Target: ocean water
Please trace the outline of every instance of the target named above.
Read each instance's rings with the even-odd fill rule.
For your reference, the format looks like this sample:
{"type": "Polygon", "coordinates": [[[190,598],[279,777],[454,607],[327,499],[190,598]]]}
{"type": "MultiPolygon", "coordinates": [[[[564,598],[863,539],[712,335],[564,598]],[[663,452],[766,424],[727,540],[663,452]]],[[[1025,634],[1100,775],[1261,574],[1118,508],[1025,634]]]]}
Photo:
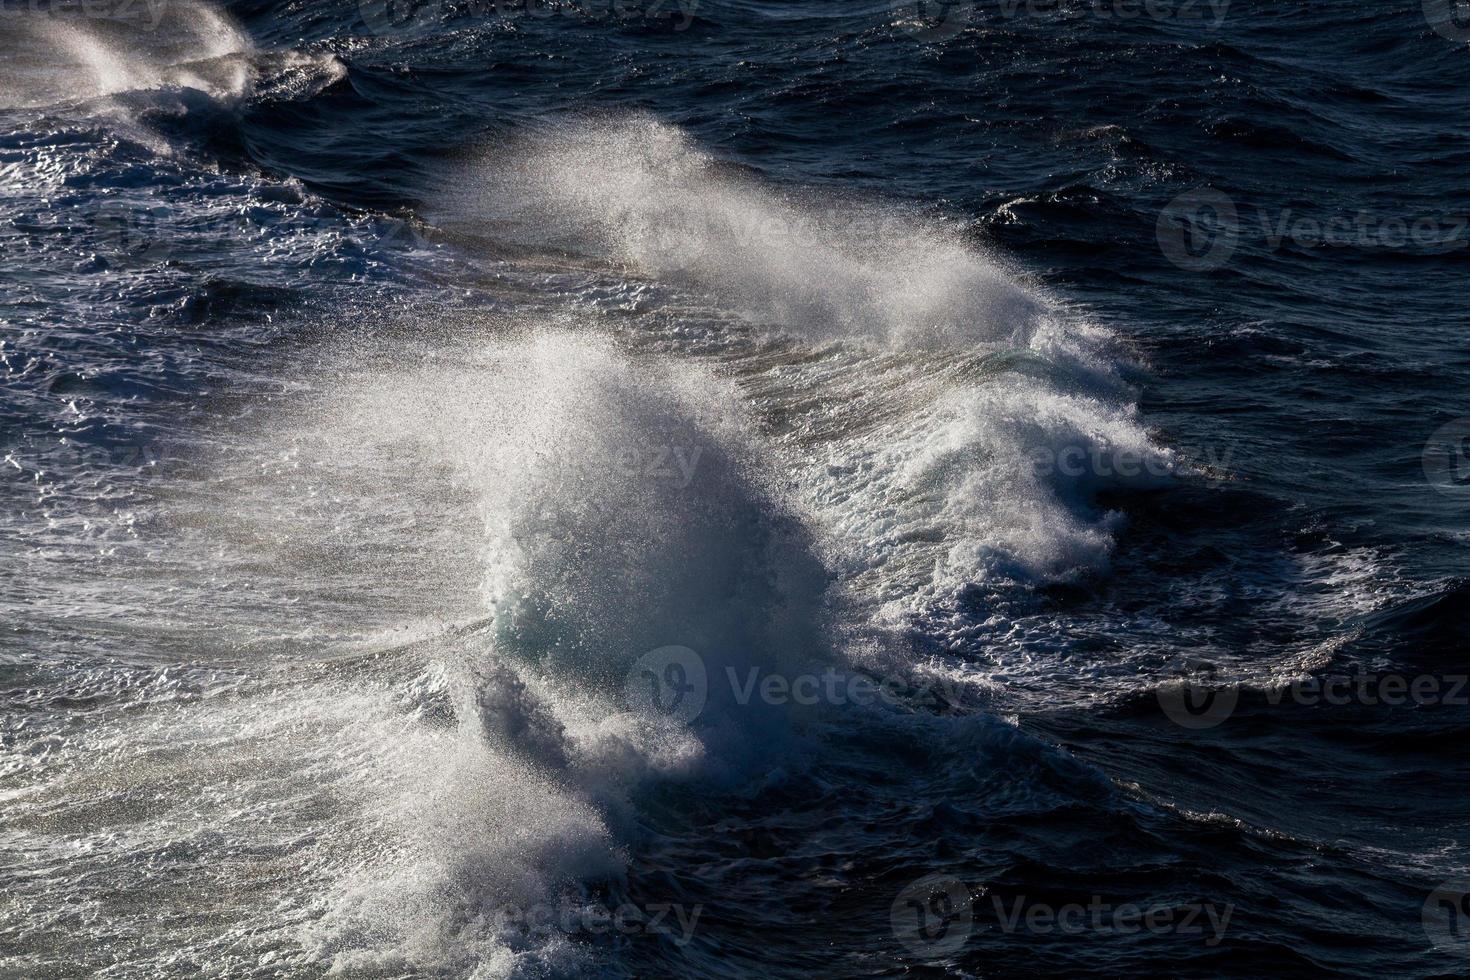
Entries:
{"type": "Polygon", "coordinates": [[[1470,227],[1470,28],[1457,4],[1155,0],[572,0],[0,1],[0,801],[0,977],[562,977],[1459,976],[1470,970],[1470,580],[1470,319],[1463,298],[1470,227]]]}

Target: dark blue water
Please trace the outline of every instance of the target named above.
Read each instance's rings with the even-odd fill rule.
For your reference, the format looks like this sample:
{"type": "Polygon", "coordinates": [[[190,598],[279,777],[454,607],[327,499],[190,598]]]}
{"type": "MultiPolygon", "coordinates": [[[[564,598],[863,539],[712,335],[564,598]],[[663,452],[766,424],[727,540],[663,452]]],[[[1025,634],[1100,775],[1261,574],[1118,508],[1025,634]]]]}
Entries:
{"type": "Polygon", "coordinates": [[[1470,682],[1470,510],[1470,320],[1462,295],[1470,235],[1470,32],[1452,3],[841,2],[297,3],[3,4],[0,72],[1,561],[0,973],[18,976],[1454,976],[1470,970],[1470,682]]]}

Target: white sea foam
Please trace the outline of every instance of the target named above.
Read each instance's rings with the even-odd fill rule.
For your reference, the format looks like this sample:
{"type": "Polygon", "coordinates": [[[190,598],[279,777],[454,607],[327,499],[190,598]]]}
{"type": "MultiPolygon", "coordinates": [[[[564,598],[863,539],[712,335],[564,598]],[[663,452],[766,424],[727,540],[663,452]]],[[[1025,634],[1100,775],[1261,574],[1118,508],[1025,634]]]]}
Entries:
{"type": "Polygon", "coordinates": [[[194,88],[216,98],[235,98],[246,92],[254,73],[249,59],[254,48],[247,34],[223,11],[205,2],[171,2],[118,7],[128,15],[99,8],[97,15],[88,15],[91,5],[69,5],[56,11],[12,9],[0,22],[0,106],[39,106],[65,101],[88,100],[133,91],[166,88],[194,88]]]}
{"type": "Polygon", "coordinates": [[[1026,339],[1045,310],[1044,301],[996,263],[935,222],[917,220],[907,209],[766,185],[719,163],[676,128],[650,120],[623,120],[610,123],[566,122],[563,129],[487,153],[483,163],[464,168],[448,184],[461,190],[440,203],[439,220],[494,221],[499,232],[624,263],[642,275],[682,282],[707,291],[727,306],[753,310],[803,338],[863,337],[903,345],[1026,339]]]}
{"type": "MultiPolygon", "coordinates": [[[[487,153],[482,161],[462,167],[437,211],[437,219],[546,249],[565,249],[703,296],[712,307],[804,343],[789,358],[751,357],[743,384],[776,418],[802,493],[828,530],[823,543],[864,596],[917,612],[977,580],[1073,580],[1105,569],[1121,519],[1094,507],[1097,490],[1164,483],[1178,464],[1150,440],[1128,388],[1119,378],[1110,336],[968,243],[952,222],[920,216],[900,205],[858,201],[761,181],[720,162],[675,127],[644,119],[573,122],[487,153]]],[[[711,317],[705,333],[729,332],[729,321],[711,317]]],[[[699,337],[700,323],[680,324],[699,337]]]]}
{"type": "MultiPolygon", "coordinates": [[[[674,786],[708,794],[795,767],[820,735],[796,706],[734,702],[726,671],[790,674],[858,661],[888,671],[906,667],[853,607],[911,618],[975,581],[1068,578],[1105,565],[1118,519],[1095,511],[1094,491],[1126,479],[1027,467],[1037,448],[1155,453],[1094,332],[969,248],[942,225],[903,216],[879,242],[840,226],[799,227],[813,200],[719,168],[673,130],[635,123],[624,148],[613,130],[574,131],[504,162],[519,173],[555,172],[539,189],[513,182],[522,216],[547,215],[545,241],[569,236],[586,255],[673,282],[711,311],[687,346],[654,356],[602,322],[539,330],[520,320],[484,320],[457,331],[404,323],[293,386],[301,402],[231,445],[177,518],[162,578],[208,577],[191,600],[171,595],[169,604],[226,631],[269,686],[145,719],[109,721],[104,747],[136,759],[141,744],[184,746],[199,757],[196,791],[171,796],[166,773],[142,788],[172,800],[169,821],[145,828],[160,849],[176,831],[210,857],[237,844],[229,822],[245,813],[280,879],[222,892],[209,913],[237,925],[232,941],[303,970],[491,977],[572,968],[578,944],[505,926],[498,910],[589,899],[588,886],[617,881],[636,842],[639,803],[674,786]],[[646,652],[676,644],[697,651],[710,678],[708,706],[678,722],[627,696],[629,672],[646,652]],[[786,245],[748,238],[726,223],[748,212],[798,228],[786,245]],[[365,649],[360,635],[437,618],[456,625],[365,649]],[[745,314],[738,343],[705,346],[699,338],[745,314]],[[620,153],[629,172],[607,178],[602,153],[620,153]],[[276,935],[245,934],[262,919],[283,923],[276,935]],[[796,338],[773,354],[763,329],[796,338]],[[205,792],[212,809],[186,811],[205,792]]],[[[819,719],[851,734],[866,722],[839,719],[851,706],[828,705],[819,719]]],[[[99,844],[109,870],[128,859],[99,844]]]]}
{"type": "Polygon", "coordinates": [[[353,487],[366,462],[392,460],[406,481],[394,493],[417,499],[427,512],[446,484],[472,502],[473,513],[448,515],[485,569],[478,587],[487,621],[453,639],[429,643],[432,675],[414,681],[410,702],[444,701],[458,721],[451,733],[377,734],[366,808],[379,816],[385,858],[341,879],[311,941],[341,969],[462,967],[471,961],[494,974],[532,956],[538,963],[568,953],[558,945],[526,948],[524,936],[504,935],[491,924],[497,909],[551,901],[578,881],[616,876],[631,802],[651,780],[727,784],[764,773],[754,762],[785,758],[796,736],[781,710],[736,704],[727,685],[710,683],[708,703],[696,718],[673,720],[624,695],[630,668],[649,650],[677,644],[697,651],[712,679],[723,679],[725,668],[788,672],[824,656],[823,597],[826,579],[802,528],[758,463],[742,407],[729,386],[699,368],[633,360],[597,337],[554,331],[470,346],[424,367],[398,363],[347,372],[320,404],[307,439],[314,478],[345,480],[334,493],[372,496],[376,486],[353,487]]]}

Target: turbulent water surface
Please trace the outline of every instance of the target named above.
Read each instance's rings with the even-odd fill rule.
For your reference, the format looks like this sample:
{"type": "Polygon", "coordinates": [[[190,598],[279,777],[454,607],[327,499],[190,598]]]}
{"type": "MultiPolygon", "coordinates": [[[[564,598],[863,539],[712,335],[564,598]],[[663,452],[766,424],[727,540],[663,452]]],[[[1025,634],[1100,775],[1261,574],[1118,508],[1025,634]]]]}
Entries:
{"type": "Polygon", "coordinates": [[[1470,970],[1468,585],[1470,324],[1462,294],[1470,204],[1470,35],[1448,2],[925,2],[722,0],[472,3],[318,0],[0,2],[0,495],[0,977],[1438,976],[1470,970]]]}

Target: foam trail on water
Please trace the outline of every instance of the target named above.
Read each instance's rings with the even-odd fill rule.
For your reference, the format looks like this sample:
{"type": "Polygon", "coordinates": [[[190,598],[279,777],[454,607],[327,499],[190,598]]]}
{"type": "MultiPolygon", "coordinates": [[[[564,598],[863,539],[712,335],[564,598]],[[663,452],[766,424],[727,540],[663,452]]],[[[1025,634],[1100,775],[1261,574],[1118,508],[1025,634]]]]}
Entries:
{"type": "Polygon", "coordinates": [[[1155,487],[1166,479],[1173,459],[1151,442],[1134,406],[1100,397],[1056,390],[1045,378],[998,376],[982,383],[924,382],[925,402],[864,437],[825,440],[824,453],[809,470],[817,507],[840,534],[843,575],[862,584],[865,595],[893,616],[920,614],[975,585],[1076,581],[1106,569],[1123,519],[1094,505],[1099,490],[1155,487]]]}

